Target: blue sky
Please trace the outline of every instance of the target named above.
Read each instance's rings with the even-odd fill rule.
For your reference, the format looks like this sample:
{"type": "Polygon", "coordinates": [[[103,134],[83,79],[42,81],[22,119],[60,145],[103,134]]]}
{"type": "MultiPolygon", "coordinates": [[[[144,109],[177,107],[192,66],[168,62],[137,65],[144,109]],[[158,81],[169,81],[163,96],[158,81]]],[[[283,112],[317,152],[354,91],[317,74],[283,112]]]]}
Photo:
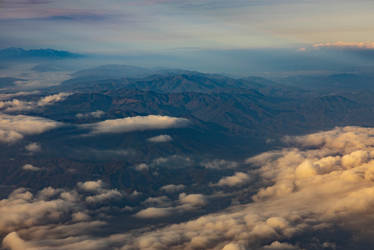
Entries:
{"type": "Polygon", "coordinates": [[[342,42],[353,43],[374,41],[374,32],[372,32],[374,1],[368,0],[237,0],[230,1],[218,0],[106,0],[1,0],[0,5],[0,30],[2,34],[0,44],[2,48],[12,46],[31,48],[48,47],[77,51],[103,53],[157,53],[170,51],[252,49],[277,48],[299,48],[310,47],[314,44],[342,42]]]}

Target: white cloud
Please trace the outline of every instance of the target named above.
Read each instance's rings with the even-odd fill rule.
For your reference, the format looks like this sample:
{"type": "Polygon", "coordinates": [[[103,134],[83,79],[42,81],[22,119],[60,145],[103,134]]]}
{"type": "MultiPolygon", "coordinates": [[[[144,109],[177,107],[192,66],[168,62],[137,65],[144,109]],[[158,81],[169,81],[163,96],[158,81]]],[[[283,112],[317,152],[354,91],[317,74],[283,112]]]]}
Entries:
{"type": "Polygon", "coordinates": [[[221,169],[234,168],[238,167],[239,164],[237,162],[233,161],[229,161],[221,159],[216,159],[214,160],[206,161],[202,162],[202,166],[206,167],[204,168],[215,169],[221,169]]]}
{"type": "Polygon", "coordinates": [[[38,117],[19,115],[14,116],[2,114],[0,112],[0,142],[4,142],[11,143],[17,141],[21,139],[26,135],[39,134],[44,132],[61,126],[63,124],[58,122],[44,118],[38,117]]]}
{"type": "Polygon", "coordinates": [[[41,147],[40,144],[36,143],[31,143],[27,145],[26,144],[25,148],[28,152],[33,153],[41,151],[41,147]]]}
{"type": "Polygon", "coordinates": [[[169,216],[171,213],[172,208],[164,208],[150,207],[145,209],[144,209],[136,213],[136,217],[145,219],[150,218],[159,218],[169,216]]]}
{"type": "Polygon", "coordinates": [[[122,197],[122,193],[117,190],[113,189],[115,190],[105,190],[100,193],[99,194],[86,197],[86,201],[90,203],[95,203],[102,202],[108,200],[121,198],[122,197]]]}
{"type": "Polygon", "coordinates": [[[162,191],[164,191],[168,193],[172,193],[180,191],[184,189],[185,187],[185,186],[181,184],[177,185],[173,184],[171,184],[163,186],[159,189],[162,191]]]}
{"type": "Polygon", "coordinates": [[[78,182],[77,186],[81,189],[85,191],[94,192],[98,192],[103,189],[104,182],[103,184],[102,180],[98,180],[96,181],[90,181],[82,182],[78,182]]]}
{"type": "Polygon", "coordinates": [[[320,43],[318,43],[314,44],[313,47],[316,48],[344,48],[363,49],[374,49],[374,42],[347,42],[340,41],[336,42],[320,43]]]}
{"type": "Polygon", "coordinates": [[[27,91],[29,92],[24,91],[12,93],[4,94],[0,94],[0,100],[6,100],[10,98],[21,96],[26,96],[38,94],[41,92],[39,91],[35,90],[37,91],[27,91]]]}
{"type": "MultiPolygon", "coordinates": [[[[296,249],[310,249],[303,245],[313,235],[314,248],[337,247],[342,242],[324,242],[325,236],[319,238],[327,229],[330,234],[341,230],[354,236],[354,244],[359,243],[362,235],[371,240],[374,234],[371,229],[374,222],[374,129],[370,128],[347,127],[300,137],[287,137],[290,147],[268,152],[248,159],[249,169],[254,182],[252,201],[246,204],[232,206],[227,209],[195,218],[185,222],[158,227],[146,228],[103,237],[95,237],[86,232],[92,228],[97,230],[103,222],[93,220],[83,215],[72,216],[80,211],[90,216],[94,211],[87,212],[87,197],[111,192],[96,181],[88,185],[94,194],[86,194],[77,190],[58,190],[49,188],[34,195],[23,189],[16,190],[6,199],[0,200],[0,213],[13,216],[0,216],[0,231],[8,240],[3,242],[3,246],[19,243],[42,250],[49,249],[94,249],[120,247],[124,249],[296,249]],[[72,219],[69,223],[65,223],[67,217],[72,219]],[[78,222],[72,222],[74,216],[78,222]],[[101,188],[99,192],[94,191],[101,188]]],[[[143,209],[135,208],[135,218],[161,218],[171,216],[178,216],[185,211],[200,211],[206,203],[206,196],[199,194],[189,194],[181,193],[175,201],[168,197],[158,196],[150,198],[144,204],[152,205],[143,209]]],[[[237,192],[239,196],[247,193],[237,192]]]]}
{"type": "Polygon", "coordinates": [[[235,175],[221,178],[216,185],[219,186],[231,186],[229,187],[240,186],[246,184],[250,181],[250,178],[248,174],[241,172],[236,172],[235,175]]]}
{"type": "Polygon", "coordinates": [[[54,104],[54,103],[62,101],[66,99],[66,97],[70,96],[72,94],[70,93],[64,93],[62,92],[60,93],[47,96],[44,97],[40,99],[37,103],[38,106],[44,106],[54,104]]]}
{"type": "Polygon", "coordinates": [[[140,164],[139,164],[136,166],[135,167],[136,170],[139,171],[145,171],[149,169],[149,166],[147,164],[143,163],[142,163],[140,164]]]}
{"type": "Polygon", "coordinates": [[[189,120],[183,118],[179,118],[166,116],[152,115],[144,116],[129,117],[120,119],[108,120],[96,123],[83,125],[85,127],[92,129],[92,134],[109,133],[123,133],[135,131],[152,130],[184,127],[189,124],[189,120]]]}
{"type": "Polygon", "coordinates": [[[27,110],[32,110],[37,108],[47,106],[64,100],[72,93],[59,93],[57,94],[51,95],[40,98],[40,100],[36,102],[32,101],[24,101],[16,99],[0,101],[0,109],[4,110],[6,112],[22,111],[27,110]]]}
{"type": "Polygon", "coordinates": [[[41,168],[34,166],[30,164],[25,164],[22,168],[23,170],[30,171],[38,171],[42,170],[41,168]]]}
{"type": "Polygon", "coordinates": [[[173,138],[171,136],[167,135],[160,135],[158,136],[157,136],[149,138],[148,139],[149,142],[157,143],[168,142],[173,140],[173,138]]]}
{"type": "Polygon", "coordinates": [[[87,113],[80,113],[76,114],[76,117],[80,119],[93,117],[94,118],[100,118],[105,115],[105,112],[101,110],[98,110],[93,112],[87,113]]]}
{"type": "MultiPolygon", "coordinates": [[[[291,238],[306,232],[323,230],[324,228],[339,227],[346,231],[350,231],[359,239],[359,232],[372,227],[374,211],[374,171],[372,167],[374,163],[374,129],[368,128],[347,127],[300,137],[289,137],[288,142],[298,147],[270,152],[248,159],[247,163],[259,166],[253,170],[253,174],[257,174],[261,184],[266,186],[260,189],[253,197],[254,202],[244,205],[234,206],[225,211],[200,217],[184,223],[171,225],[158,230],[142,234],[122,248],[127,249],[141,247],[147,241],[147,248],[169,248],[176,245],[182,249],[204,248],[221,249],[301,249],[287,242],[291,238]]],[[[322,241],[320,248],[324,247],[328,243],[322,241]]],[[[327,245],[334,246],[333,242],[327,245]]]]}
{"type": "Polygon", "coordinates": [[[139,211],[135,215],[135,217],[144,219],[153,218],[160,218],[173,215],[182,213],[188,211],[195,210],[204,206],[207,204],[206,197],[201,194],[191,194],[181,193],[176,201],[171,201],[168,197],[164,196],[158,197],[150,197],[143,203],[148,204],[152,204],[152,206],[139,211]],[[172,203],[174,202],[174,206],[172,203]]]}

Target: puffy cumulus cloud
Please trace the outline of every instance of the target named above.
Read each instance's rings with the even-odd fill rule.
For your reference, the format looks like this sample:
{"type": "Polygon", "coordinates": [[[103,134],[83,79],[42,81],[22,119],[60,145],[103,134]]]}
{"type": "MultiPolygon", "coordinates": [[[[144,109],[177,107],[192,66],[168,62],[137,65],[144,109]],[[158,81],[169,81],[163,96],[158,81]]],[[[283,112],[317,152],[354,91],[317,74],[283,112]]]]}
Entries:
{"type": "Polygon", "coordinates": [[[191,194],[187,195],[186,193],[182,193],[179,195],[179,199],[182,204],[189,206],[203,206],[206,204],[206,200],[204,196],[205,195],[199,194],[191,194]]]}
{"type": "Polygon", "coordinates": [[[336,42],[320,43],[318,43],[313,45],[314,48],[342,48],[361,49],[374,49],[374,42],[368,42],[370,41],[364,42],[347,42],[340,41],[336,42]]]}
{"type": "Polygon", "coordinates": [[[6,112],[22,111],[27,110],[32,110],[41,107],[54,104],[54,103],[62,101],[72,93],[59,93],[40,98],[37,102],[31,101],[24,101],[17,99],[8,100],[0,101],[0,109],[4,110],[6,112]]]}
{"type": "Polygon", "coordinates": [[[168,193],[172,193],[180,191],[184,189],[186,187],[182,184],[177,185],[173,184],[169,184],[169,185],[162,186],[160,189],[160,190],[168,193]]]}
{"type": "Polygon", "coordinates": [[[33,102],[22,101],[17,99],[13,99],[13,100],[4,101],[0,101],[0,109],[2,109],[8,112],[14,111],[29,110],[34,109],[35,107],[33,102]]]}
{"type": "Polygon", "coordinates": [[[241,172],[237,172],[232,176],[224,177],[219,180],[215,185],[220,186],[230,186],[228,187],[240,186],[246,184],[250,181],[250,178],[248,174],[241,172]]]}
{"type": "Polygon", "coordinates": [[[96,180],[98,181],[93,181],[79,182],[78,181],[77,186],[81,189],[85,191],[93,192],[97,192],[103,189],[104,182],[103,184],[102,180],[96,180]]]}
{"type": "MultiPolygon", "coordinates": [[[[86,232],[88,228],[97,228],[100,222],[90,221],[88,216],[75,216],[84,220],[78,223],[57,226],[45,225],[46,221],[54,223],[65,216],[70,217],[80,211],[88,215],[84,206],[87,202],[85,194],[78,191],[61,191],[49,189],[34,195],[26,190],[16,190],[6,199],[0,201],[0,213],[13,215],[0,217],[0,232],[8,237],[2,245],[30,246],[40,249],[111,249],[115,248],[128,249],[309,249],[308,244],[313,244],[313,249],[339,248],[341,237],[336,234],[337,242],[333,242],[333,236],[328,242],[324,242],[326,229],[332,234],[342,230],[345,236],[350,231],[355,241],[351,244],[359,244],[362,236],[370,236],[364,240],[371,240],[374,235],[372,228],[374,212],[374,128],[345,127],[305,136],[287,138],[290,147],[261,154],[247,159],[254,181],[252,201],[246,204],[234,205],[222,211],[204,215],[181,223],[129,231],[125,233],[99,237],[88,236],[86,232]]],[[[189,194],[181,193],[175,201],[168,197],[159,196],[150,199],[144,204],[152,206],[139,210],[135,207],[134,217],[145,219],[175,216],[192,209],[200,211],[206,203],[206,197],[199,194],[189,194]]]]}
{"type": "MultiPolygon", "coordinates": [[[[106,222],[92,218],[92,216],[98,217],[106,211],[101,209],[98,203],[93,209],[91,202],[86,200],[89,196],[79,188],[69,190],[47,187],[33,194],[29,190],[22,188],[16,189],[5,199],[0,200],[0,213],[6,216],[0,216],[0,234],[3,235],[2,246],[4,248],[13,250],[24,249],[36,249],[34,250],[46,249],[112,249],[111,243],[119,242],[119,238],[115,236],[110,239],[96,239],[88,234],[92,230],[96,230],[105,224],[106,222]]],[[[91,181],[81,184],[91,190],[94,188],[93,182],[100,183],[99,181],[91,181]]],[[[97,195],[110,193],[111,190],[102,188],[102,191],[94,191],[97,195]]]]}
{"type": "Polygon", "coordinates": [[[92,134],[111,133],[123,133],[135,131],[152,130],[185,127],[190,123],[188,119],[165,116],[155,115],[149,115],[147,116],[141,116],[129,117],[120,119],[108,120],[96,123],[83,125],[83,127],[92,129],[92,134]]]}
{"type": "Polygon", "coordinates": [[[301,249],[297,247],[287,243],[282,243],[278,241],[275,241],[271,243],[271,244],[264,247],[265,250],[294,250],[301,249]]]}
{"type": "Polygon", "coordinates": [[[13,250],[18,250],[35,249],[29,244],[28,244],[23,240],[22,240],[16,232],[11,232],[13,233],[10,233],[4,238],[3,243],[3,247],[13,250]]]}
{"type": "Polygon", "coordinates": [[[149,167],[147,164],[143,163],[136,165],[135,168],[137,171],[146,171],[150,168],[149,167]]]}
{"type": "Polygon", "coordinates": [[[40,99],[37,103],[38,106],[42,106],[51,105],[51,104],[65,100],[66,98],[67,97],[71,95],[71,93],[66,93],[62,92],[62,93],[55,94],[47,96],[44,97],[40,99]]]}
{"type": "Polygon", "coordinates": [[[40,144],[36,143],[29,143],[31,144],[27,144],[25,147],[25,151],[26,150],[31,153],[39,152],[41,151],[41,147],[40,144]]]}
{"type": "Polygon", "coordinates": [[[23,170],[28,171],[40,171],[43,170],[39,167],[34,166],[30,164],[25,164],[22,168],[23,170]]]}
{"type": "Polygon", "coordinates": [[[144,219],[155,218],[160,218],[174,215],[183,213],[183,212],[195,210],[200,208],[206,205],[207,201],[205,196],[201,194],[192,194],[180,193],[178,200],[174,201],[170,200],[167,196],[155,197],[151,197],[144,201],[144,204],[149,204],[153,206],[141,210],[135,214],[135,217],[144,219]]]}
{"type": "Polygon", "coordinates": [[[213,159],[215,160],[205,161],[200,164],[206,168],[211,169],[227,169],[234,168],[238,167],[239,164],[237,162],[233,161],[229,161],[221,159],[213,159]]]}
{"type": "Polygon", "coordinates": [[[101,110],[97,110],[97,111],[86,113],[80,113],[76,114],[76,116],[78,119],[93,118],[100,118],[105,115],[105,112],[101,110]]]}
{"type": "Polygon", "coordinates": [[[77,182],[77,186],[82,190],[87,192],[96,193],[93,195],[88,196],[84,199],[90,203],[97,203],[102,202],[108,200],[120,198],[122,197],[122,193],[119,191],[115,189],[106,189],[104,184],[101,179],[96,181],[77,182]]]}
{"type": "Polygon", "coordinates": [[[173,138],[171,136],[167,135],[161,135],[153,137],[146,139],[150,142],[157,143],[168,142],[173,140],[173,138]]]}
{"type": "Polygon", "coordinates": [[[21,139],[26,135],[39,134],[52,129],[62,126],[62,123],[47,119],[39,117],[20,115],[13,116],[0,113],[0,142],[12,143],[21,139]]]}
{"type": "Polygon", "coordinates": [[[115,199],[121,198],[122,197],[122,193],[117,190],[103,190],[101,193],[94,195],[86,197],[86,201],[92,203],[96,203],[105,201],[115,199]]]}
{"type": "MultiPolygon", "coordinates": [[[[359,240],[362,229],[369,235],[373,232],[369,229],[374,221],[374,129],[370,128],[346,127],[299,137],[288,137],[287,141],[292,147],[266,153],[247,159],[257,177],[259,189],[253,196],[253,202],[235,206],[218,213],[205,215],[185,223],[170,225],[158,230],[151,231],[138,235],[126,244],[122,249],[142,248],[157,249],[169,248],[176,249],[295,249],[306,249],[304,240],[295,244],[290,243],[297,241],[297,236],[311,232],[318,237],[318,233],[326,229],[338,227],[355,235],[355,240],[359,240]]],[[[340,242],[324,242],[321,238],[319,248],[334,246],[340,242]]]]}

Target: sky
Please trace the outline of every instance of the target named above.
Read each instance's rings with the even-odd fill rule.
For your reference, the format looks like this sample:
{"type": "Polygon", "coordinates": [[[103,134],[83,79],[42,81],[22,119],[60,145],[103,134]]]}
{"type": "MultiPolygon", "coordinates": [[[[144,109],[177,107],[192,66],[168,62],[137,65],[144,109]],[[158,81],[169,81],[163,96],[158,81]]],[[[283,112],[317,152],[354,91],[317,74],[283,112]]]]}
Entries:
{"type": "Polygon", "coordinates": [[[222,0],[106,0],[0,0],[0,32],[4,35],[0,36],[0,48],[12,47],[39,48],[47,47],[81,52],[118,54],[119,53],[151,53],[186,52],[198,50],[231,50],[281,48],[301,49],[310,48],[317,44],[321,46],[334,44],[358,46],[361,41],[367,48],[374,39],[374,32],[371,32],[374,19],[372,13],[374,2],[370,0],[237,0],[230,1],[222,0]]]}

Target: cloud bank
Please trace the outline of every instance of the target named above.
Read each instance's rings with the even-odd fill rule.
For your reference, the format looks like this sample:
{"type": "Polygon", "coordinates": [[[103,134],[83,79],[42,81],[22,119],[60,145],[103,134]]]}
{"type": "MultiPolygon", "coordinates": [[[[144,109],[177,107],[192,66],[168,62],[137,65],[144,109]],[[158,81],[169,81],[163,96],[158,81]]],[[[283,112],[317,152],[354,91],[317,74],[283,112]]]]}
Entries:
{"type": "Polygon", "coordinates": [[[0,113],[0,142],[11,143],[15,142],[22,139],[23,137],[27,135],[40,134],[49,130],[62,126],[62,123],[47,119],[39,117],[20,115],[13,116],[0,113]]]}
{"type": "Polygon", "coordinates": [[[320,43],[318,43],[314,44],[313,47],[316,48],[342,48],[361,49],[374,49],[374,42],[347,42],[340,41],[336,42],[320,43]]]}
{"type": "Polygon", "coordinates": [[[123,133],[136,131],[153,130],[176,128],[184,127],[189,125],[189,120],[184,118],[179,118],[166,116],[154,115],[150,115],[146,116],[139,116],[110,120],[106,120],[101,122],[90,124],[83,125],[83,126],[92,130],[92,134],[113,133],[123,133]]]}
{"type": "Polygon", "coordinates": [[[63,101],[67,97],[71,95],[71,93],[65,93],[60,93],[47,96],[41,98],[37,101],[36,102],[32,101],[24,101],[17,99],[8,100],[0,101],[0,109],[4,110],[6,112],[23,111],[28,110],[32,110],[46,106],[51,105],[57,102],[63,101]]]}

